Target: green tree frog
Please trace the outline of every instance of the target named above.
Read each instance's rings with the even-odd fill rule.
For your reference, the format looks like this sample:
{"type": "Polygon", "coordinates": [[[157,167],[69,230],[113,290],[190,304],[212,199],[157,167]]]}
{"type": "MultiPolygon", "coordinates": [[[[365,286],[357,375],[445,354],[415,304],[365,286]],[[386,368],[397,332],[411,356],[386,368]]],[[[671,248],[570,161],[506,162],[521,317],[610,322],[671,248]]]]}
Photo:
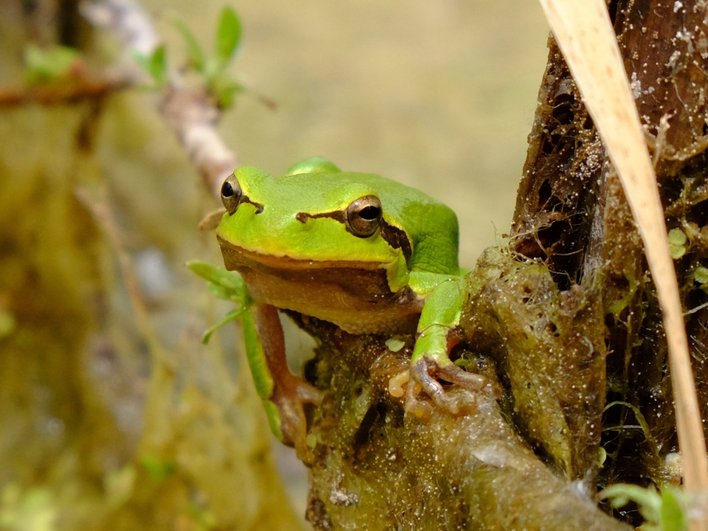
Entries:
{"type": "Polygon", "coordinates": [[[454,344],[452,330],[458,325],[465,294],[463,276],[458,264],[458,224],[454,211],[419,191],[375,174],[344,172],[327,160],[312,157],[295,165],[282,177],[273,177],[254,167],[241,167],[222,183],[221,198],[226,211],[215,229],[226,268],[240,272],[248,289],[250,310],[241,314],[247,353],[256,386],[265,405],[272,431],[284,442],[304,452],[307,429],[304,404],[318,404],[322,393],[288,370],[278,310],[289,310],[327,321],[352,334],[385,334],[418,333],[408,370],[389,386],[393,394],[406,395],[406,410],[423,416],[431,407],[415,396],[422,390],[437,405],[456,414],[463,406],[444,389],[441,380],[475,391],[484,386],[483,379],[456,366],[449,358],[449,350],[454,344]]]}

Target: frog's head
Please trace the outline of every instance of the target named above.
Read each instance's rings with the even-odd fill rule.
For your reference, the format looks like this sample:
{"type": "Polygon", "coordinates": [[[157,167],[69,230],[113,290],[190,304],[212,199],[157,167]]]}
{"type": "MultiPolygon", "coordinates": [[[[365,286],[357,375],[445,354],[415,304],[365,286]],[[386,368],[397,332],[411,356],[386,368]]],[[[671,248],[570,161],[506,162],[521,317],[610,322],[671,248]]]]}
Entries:
{"type": "Polygon", "coordinates": [[[320,270],[330,275],[338,269],[345,271],[385,270],[389,290],[394,292],[406,285],[408,277],[407,261],[412,253],[412,242],[397,217],[398,200],[390,188],[393,182],[374,175],[342,172],[333,164],[321,159],[309,159],[294,166],[283,177],[273,177],[256,168],[242,167],[224,181],[221,190],[221,198],[226,210],[216,230],[227,269],[269,269],[282,277],[294,270],[307,271],[315,281],[320,270]]]}

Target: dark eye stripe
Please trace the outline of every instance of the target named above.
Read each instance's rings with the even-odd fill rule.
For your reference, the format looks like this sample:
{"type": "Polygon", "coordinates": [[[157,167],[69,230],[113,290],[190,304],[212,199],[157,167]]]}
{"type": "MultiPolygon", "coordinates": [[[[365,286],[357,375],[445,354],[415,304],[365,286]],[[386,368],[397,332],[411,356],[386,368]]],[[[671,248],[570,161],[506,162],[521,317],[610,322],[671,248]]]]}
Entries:
{"type": "Polygon", "coordinates": [[[384,220],[382,218],[381,234],[385,241],[394,249],[400,248],[405,256],[406,260],[409,260],[412,254],[412,245],[405,231],[399,228],[389,224],[384,220]]]}
{"type": "Polygon", "coordinates": [[[358,210],[358,216],[365,223],[376,223],[377,225],[373,232],[367,235],[356,234],[351,228],[348,219],[348,212],[357,201],[375,196],[366,196],[351,203],[345,211],[334,211],[315,214],[300,212],[295,215],[296,219],[302,223],[306,223],[308,219],[315,218],[330,218],[344,224],[349,232],[360,237],[367,237],[374,233],[376,229],[380,227],[382,237],[393,249],[401,249],[406,259],[409,260],[412,254],[412,244],[404,230],[385,222],[380,204],[369,204],[358,210]]]}

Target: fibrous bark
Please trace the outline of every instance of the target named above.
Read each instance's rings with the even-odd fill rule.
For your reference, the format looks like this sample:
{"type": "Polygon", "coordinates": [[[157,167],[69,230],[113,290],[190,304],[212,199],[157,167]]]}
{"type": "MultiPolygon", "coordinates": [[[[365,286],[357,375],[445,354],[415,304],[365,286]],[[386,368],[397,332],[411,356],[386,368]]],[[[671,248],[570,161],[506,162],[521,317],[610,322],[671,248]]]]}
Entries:
{"type": "MultiPolygon", "coordinates": [[[[610,457],[600,470],[600,482],[630,481],[663,483],[669,478],[663,459],[677,449],[674,414],[661,317],[639,238],[620,186],[557,48],[551,41],[549,63],[539,99],[539,111],[530,139],[530,147],[514,218],[513,249],[527,257],[536,257],[548,264],[559,287],[586,286],[600,297],[605,324],[602,331],[607,353],[607,391],[602,446],[610,457]],[[649,429],[637,429],[645,420],[649,429]]],[[[611,3],[610,9],[628,74],[653,157],[669,229],[680,229],[687,237],[685,252],[675,263],[686,312],[705,303],[705,293],[694,277],[706,256],[705,213],[708,132],[706,108],[708,49],[705,3],[647,1],[611,3]]],[[[700,405],[708,402],[705,338],[706,309],[686,314],[700,405]]]]}

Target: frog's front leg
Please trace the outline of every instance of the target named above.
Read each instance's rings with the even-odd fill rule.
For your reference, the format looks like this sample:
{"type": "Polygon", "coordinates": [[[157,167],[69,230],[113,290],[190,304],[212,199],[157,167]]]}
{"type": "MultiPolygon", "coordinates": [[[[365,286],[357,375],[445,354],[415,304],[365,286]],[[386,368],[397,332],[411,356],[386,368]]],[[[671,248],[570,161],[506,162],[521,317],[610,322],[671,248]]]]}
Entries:
{"type": "Polygon", "coordinates": [[[244,337],[249,364],[258,393],[263,400],[271,429],[276,436],[284,443],[295,447],[299,457],[304,458],[309,452],[306,444],[307,422],[305,411],[305,404],[320,404],[322,397],[321,392],[291,372],[287,364],[283,331],[276,307],[264,304],[255,304],[242,317],[244,337]]]}
{"type": "Polygon", "coordinates": [[[406,388],[406,411],[417,416],[428,416],[431,412],[430,404],[419,399],[417,395],[422,390],[439,407],[453,414],[459,414],[474,408],[476,404],[475,393],[488,388],[489,382],[482,376],[468,372],[454,364],[448,355],[458,340],[453,332],[459,324],[462,308],[465,298],[465,279],[453,277],[440,282],[427,297],[418,325],[416,342],[407,375],[402,375],[404,380],[408,380],[406,388]],[[464,392],[451,392],[442,385],[441,381],[451,383],[462,389],[464,392]]]}

